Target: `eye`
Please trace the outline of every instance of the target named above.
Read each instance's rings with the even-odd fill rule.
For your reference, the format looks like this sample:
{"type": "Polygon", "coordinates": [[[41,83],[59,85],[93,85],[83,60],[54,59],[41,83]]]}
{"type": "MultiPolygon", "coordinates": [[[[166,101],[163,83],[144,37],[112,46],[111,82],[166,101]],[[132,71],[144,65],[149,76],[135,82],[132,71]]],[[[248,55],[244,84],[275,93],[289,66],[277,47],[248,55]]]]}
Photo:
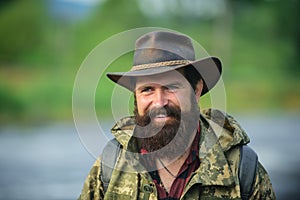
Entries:
{"type": "Polygon", "coordinates": [[[179,88],[179,86],[177,85],[169,85],[166,87],[168,91],[173,92],[177,91],[179,88]]]}
{"type": "Polygon", "coordinates": [[[148,93],[153,91],[153,88],[151,87],[145,87],[141,89],[141,93],[148,93]]]}

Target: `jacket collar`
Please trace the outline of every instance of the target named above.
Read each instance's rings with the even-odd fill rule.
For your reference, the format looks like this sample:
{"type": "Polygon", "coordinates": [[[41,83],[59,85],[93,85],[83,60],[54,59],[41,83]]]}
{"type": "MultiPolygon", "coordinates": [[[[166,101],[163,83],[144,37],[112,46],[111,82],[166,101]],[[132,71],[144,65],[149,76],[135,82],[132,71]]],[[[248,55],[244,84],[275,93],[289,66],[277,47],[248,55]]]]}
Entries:
{"type": "Polygon", "coordinates": [[[205,186],[214,185],[219,185],[228,186],[234,184],[234,177],[228,162],[224,153],[224,150],[220,144],[218,137],[215,134],[213,130],[209,124],[203,116],[200,117],[201,129],[201,135],[199,152],[200,160],[200,166],[196,172],[195,176],[192,179],[190,183],[200,183],[205,186]]]}
{"type": "Polygon", "coordinates": [[[132,140],[133,131],[135,127],[135,122],[134,117],[130,116],[132,117],[125,117],[121,119],[112,127],[111,132],[114,136],[119,142],[122,146],[123,149],[127,149],[131,147],[129,146],[135,146],[132,144],[133,142],[128,142],[132,140]],[[129,143],[133,145],[128,146],[129,143]]]}

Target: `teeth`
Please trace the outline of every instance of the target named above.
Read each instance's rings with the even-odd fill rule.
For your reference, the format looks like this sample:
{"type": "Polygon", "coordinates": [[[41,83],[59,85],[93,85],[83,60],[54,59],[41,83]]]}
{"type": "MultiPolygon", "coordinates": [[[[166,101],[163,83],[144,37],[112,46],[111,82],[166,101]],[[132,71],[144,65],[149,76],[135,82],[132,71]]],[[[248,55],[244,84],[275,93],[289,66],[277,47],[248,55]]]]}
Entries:
{"type": "Polygon", "coordinates": [[[160,114],[155,117],[162,118],[167,117],[167,116],[163,114],[160,114]]]}

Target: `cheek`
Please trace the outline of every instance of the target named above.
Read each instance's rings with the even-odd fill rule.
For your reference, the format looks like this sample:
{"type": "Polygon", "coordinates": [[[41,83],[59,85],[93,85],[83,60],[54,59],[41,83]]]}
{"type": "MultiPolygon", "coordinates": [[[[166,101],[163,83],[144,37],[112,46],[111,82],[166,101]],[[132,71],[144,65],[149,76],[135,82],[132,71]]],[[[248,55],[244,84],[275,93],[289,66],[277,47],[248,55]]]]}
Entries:
{"type": "Polygon", "coordinates": [[[138,114],[142,116],[143,116],[150,103],[149,98],[148,99],[146,98],[141,97],[137,97],[137,106],[138,114]]]}
{"type": "Polygon", "coordinates": [[[195,98],[195,96],[188,92],[184,93],[180,94],[182,95],[177,95],[176,98],[177,103],[176,103],[179,107],[180,105],[181,110],[184,111],[190,111],[191,107],[191,98],[195,98]]]}

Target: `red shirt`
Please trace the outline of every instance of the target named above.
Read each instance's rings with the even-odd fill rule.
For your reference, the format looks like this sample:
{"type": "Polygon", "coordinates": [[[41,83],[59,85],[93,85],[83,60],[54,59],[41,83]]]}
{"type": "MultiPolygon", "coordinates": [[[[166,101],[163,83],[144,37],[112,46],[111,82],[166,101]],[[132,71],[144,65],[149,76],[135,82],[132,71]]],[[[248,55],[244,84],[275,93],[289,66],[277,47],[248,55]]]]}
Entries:
{"type": "Polygon", "coordinates": [[[199,147],[200,131],[198,128],[198,131],[192,144],[189,156],[187,158],[182,166],[179,171],[178,175],[175,179],[172,185],[169,193],[166,191],[159,176],[157,171],[154,171],[150,172],[150,174],[156,186],[158,194],[158,199],[161,200],[179,200],[188,181],[191,174],[196,170],[197,170],[200,164],[199,155],[199,147]]]}

